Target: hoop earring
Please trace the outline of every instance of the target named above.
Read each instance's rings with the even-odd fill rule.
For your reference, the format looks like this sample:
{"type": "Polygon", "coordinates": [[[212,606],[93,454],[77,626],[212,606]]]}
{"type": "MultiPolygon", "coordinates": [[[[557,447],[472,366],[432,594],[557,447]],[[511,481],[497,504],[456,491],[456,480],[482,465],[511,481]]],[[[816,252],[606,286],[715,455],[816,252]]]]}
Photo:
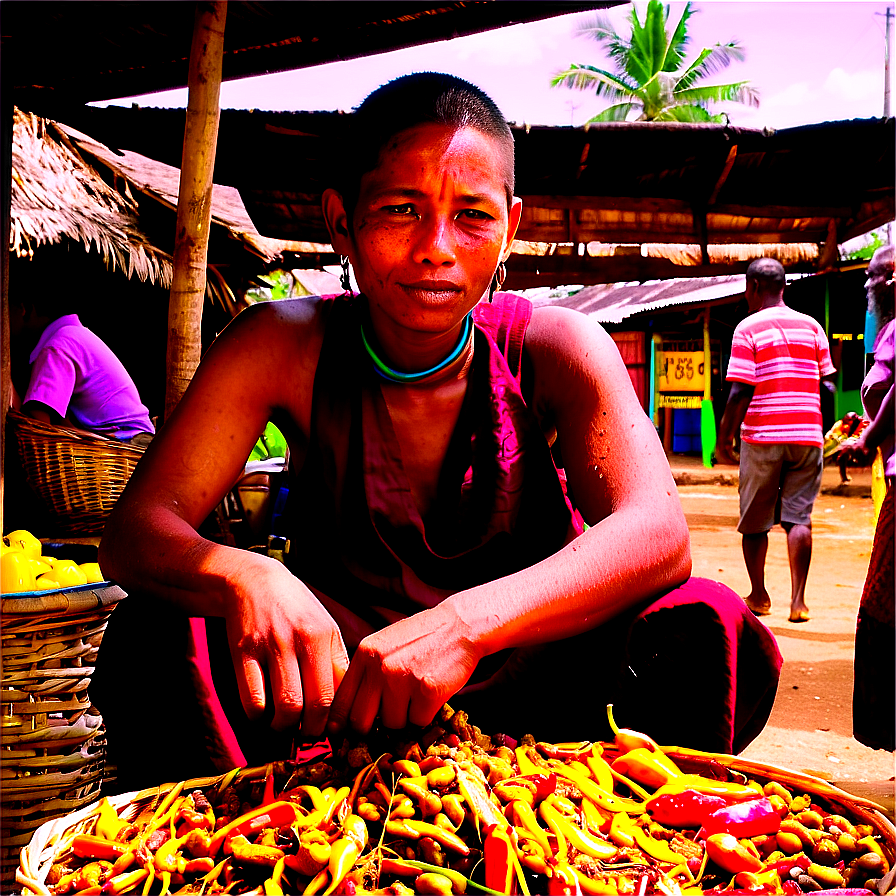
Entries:
{"type": "Polygon", "coordinates": [[[340,284],[346,294],[351,292],[350,263],[347,255],[340,255],[340,263],[342,270],[340,277],[340,284]]]}
{"type": "Polygon", "coordinates": [[[498,266],[492,280],[489,291],[489,303],[492,302],[495,292],[501,289],[506,278],[507,273],[505,264],[502,260],[498,266]]]}

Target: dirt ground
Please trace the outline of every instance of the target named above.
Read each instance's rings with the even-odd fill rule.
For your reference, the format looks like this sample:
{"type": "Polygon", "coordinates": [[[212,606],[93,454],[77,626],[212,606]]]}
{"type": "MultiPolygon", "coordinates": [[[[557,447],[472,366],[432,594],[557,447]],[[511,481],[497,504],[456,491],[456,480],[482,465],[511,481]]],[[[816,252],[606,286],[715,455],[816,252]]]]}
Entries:
{"type": "MultiPolygon", "coordinates": [[[[777,698],[767,728],[743,753],[745,757],[813,774],[852,792],[873,798],[894,812],[894,754],[865,747],[851,735],[852,672],[856,615],[873,539],[874,514],[870,491],[870,473],[854,477],[859,483],[833,495],[838,478],[834,470],[825,470],[825,484],[813,512],[813,551],[806,596],[812,619],[804,624],[789,624],[790,580],[785,534],[778,526],[770,534],[765,583],[772,599],[772,614],[762,619],[776,636],[784,661],[777,698]]],[[[750,590],[736,525],[739,516],[735,471],[729,481],[717,467],[711,481],[698,482],[693,475],[676,476],[691,535],[694,575],[720,580],[743,596],[750,590]]]]}

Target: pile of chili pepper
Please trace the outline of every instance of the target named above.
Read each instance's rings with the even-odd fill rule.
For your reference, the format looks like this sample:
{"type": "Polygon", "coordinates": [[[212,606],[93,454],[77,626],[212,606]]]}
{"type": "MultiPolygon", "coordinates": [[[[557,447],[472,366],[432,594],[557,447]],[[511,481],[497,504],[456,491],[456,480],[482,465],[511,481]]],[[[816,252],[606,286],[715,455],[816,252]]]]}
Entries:
{"type": "Polygon", "coordinates": [[[780,783],[729,774],[726,780],[685,772],[648,736],[616,727],[609,709],[616,742],[557,744],[484,737],[465,716],[446,707],[425,736],[372,757],[367,745],[345,744],[332,757],[277,781],[272,773],[250,793],[219,785],[207,792],[176,786],[149,812],[132,823],[105,800],[98,805],[93,825],[64,843],[46,881],[51,894],[293,894],[522,894],[629,894],[761,893],[799,894],[849,886],[877,893],[890,872],[893,844],[873,825],[856,823],[822,805],[820,796],[791,792],[780,783]]]}

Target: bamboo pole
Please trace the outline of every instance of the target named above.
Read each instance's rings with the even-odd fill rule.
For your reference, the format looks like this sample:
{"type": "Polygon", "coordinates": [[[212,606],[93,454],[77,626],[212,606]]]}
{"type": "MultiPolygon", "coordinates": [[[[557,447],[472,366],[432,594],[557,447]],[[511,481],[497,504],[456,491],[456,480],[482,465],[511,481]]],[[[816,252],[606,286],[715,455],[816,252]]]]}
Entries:
{"type": "Polygon", "coordinates": [[[216,147],[220,115],[219,102],[227,1],[197,2],[188,73],[188,102],[178,199],[173,278],[169,302],[166,365],[166,387],[164,419],[168,418],[184,393],[199,363],[201,352],[201,322],[206,283],[206,268],[216,147]]]}

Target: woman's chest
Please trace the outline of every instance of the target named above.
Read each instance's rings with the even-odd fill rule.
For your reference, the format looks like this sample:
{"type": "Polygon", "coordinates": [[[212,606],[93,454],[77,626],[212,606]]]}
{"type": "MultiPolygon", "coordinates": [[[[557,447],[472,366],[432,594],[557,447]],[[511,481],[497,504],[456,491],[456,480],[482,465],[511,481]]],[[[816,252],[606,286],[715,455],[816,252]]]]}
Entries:
{"type": "Polygon", "coordinates": [[[425,518],[435,503],[443,471],[454,439],[464,436],[458,430],[466,392],[466,382],[455,382],[442,387],[432,388],[384,387],[382,394],[394,435],[396,452],[396,462],[400,464],[405,476],[415,505],[421,518],[425,518]]]}

